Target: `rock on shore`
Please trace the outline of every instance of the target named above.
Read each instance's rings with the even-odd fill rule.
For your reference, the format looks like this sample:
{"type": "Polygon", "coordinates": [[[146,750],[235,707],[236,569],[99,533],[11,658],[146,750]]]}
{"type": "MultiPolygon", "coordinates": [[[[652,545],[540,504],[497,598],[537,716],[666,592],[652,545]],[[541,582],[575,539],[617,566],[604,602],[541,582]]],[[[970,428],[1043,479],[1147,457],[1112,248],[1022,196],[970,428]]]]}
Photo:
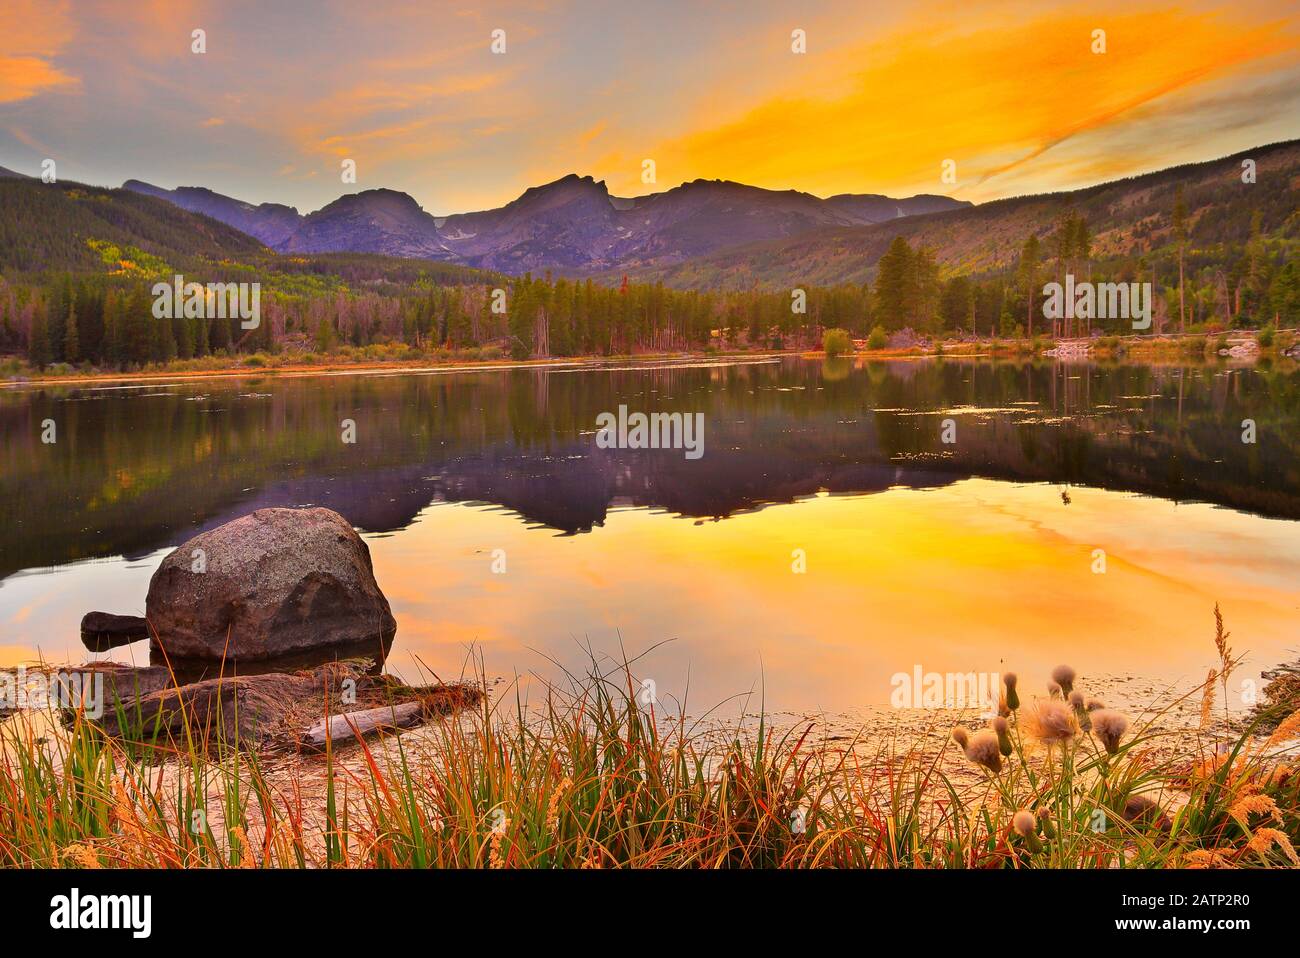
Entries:
{"type": "Polygon", "coordinates": [[[170,658],[215,660],[226,659],[259,660],[292,653],[374,641],[377,647],[390,644],[397,627],[388,602],[376,583],[368,547],[342,516],[328,509],[263,508],[193,538],[167,556],[152,578],[146,602],[146,616],[164,653],[170,658]]]}

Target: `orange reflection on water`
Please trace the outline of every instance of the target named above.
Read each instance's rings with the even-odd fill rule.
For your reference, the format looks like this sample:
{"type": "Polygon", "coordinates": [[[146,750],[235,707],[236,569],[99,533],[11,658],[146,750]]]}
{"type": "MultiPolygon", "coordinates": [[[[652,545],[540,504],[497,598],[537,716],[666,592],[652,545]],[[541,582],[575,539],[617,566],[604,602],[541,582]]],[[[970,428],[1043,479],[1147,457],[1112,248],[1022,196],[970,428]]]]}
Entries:
{"type": "Polygon", "coordinates": [[[1250,653],[1241,675],[1248,678],[1295,654],[1300,539],[1292,522],[1093,489],[1072,489],[1068,506],[1055,486],[969,480],[931,491],[899,489],[868,496],[822,496],[705,523],[641,509],[618,509],[593,533],[568,537],[523,525],[514,514],[465,505],[434,505],[403,533],[370,539],[377,578],[391,601],[400,627],[392,666],[406,674],[418,658],[445,678],[458,672],[470,645],[482,650],[489,675],[560,675],[557,664],[583,671],[586,645],[611,661],[668,640],[633,668],[638,677],[654,677],[661,700],[688,696],[695,715],[735,693],[762,693],[769,709],[837,711],[888,702],[891,676],[898,672],[1019,671],[1036,692],[1052,666],[1067,660],[1084,675],[1137,676],[1163,684],[1199,682],[1214,661],[1212,609],[1220,602],[1237,651],[1250,653]],[[494,549],[505,550],[506,573],[492,573],[494,549]],[[792,572],[796,549],[806,555],[806,573],[792,572]],[[1094,573],[1096,549],[1105,550],[1106,572],[1094,573]]]}

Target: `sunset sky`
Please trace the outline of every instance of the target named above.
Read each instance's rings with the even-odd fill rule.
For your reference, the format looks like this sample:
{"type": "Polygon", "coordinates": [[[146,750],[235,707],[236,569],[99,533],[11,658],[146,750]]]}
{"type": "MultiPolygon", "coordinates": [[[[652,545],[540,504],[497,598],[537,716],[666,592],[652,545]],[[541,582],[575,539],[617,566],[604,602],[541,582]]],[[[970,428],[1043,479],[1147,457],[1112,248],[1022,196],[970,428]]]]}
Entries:
{"type": "Polygon", "coordinates": [[[1293,3],[1010,2],[824,3],[728,2],[516,3],[366,2],[186,2],[182,0],[3,0],[0,15],[0,166],[35,174],[46,156],[56,159],[60,179],[116,186],[131,176],[167,187],[201,185],[254,202],[283,201],[308,212],[347,192],[382,186],[409,192],[431,213],[446,214],[502,205],[527,188],[573,172],[604,179],[615,194],[637,196],[704,176],[811,192],[946,193],[974,201],[1088,184],[1300,136],[1300,18],[1293,3]],[[339,180],[344,157],[357,163],[356,185],[339,180]],[[207,53],[191,53],[191,32],[206,30],[207,53]],[[939,179],[945,159],[956,161],[957,185],[939,179]],[[806,31],[807,53],[790,51],[794,29],[806,31]],[[490,51],[492,30],[505,30],[506,53],[490,51]],[[657,183],[641,182],[644,159],[655,160],[657,183]],[[1091,52],[1095,28],[1106,30],[1106,53],[1091,52]]]}

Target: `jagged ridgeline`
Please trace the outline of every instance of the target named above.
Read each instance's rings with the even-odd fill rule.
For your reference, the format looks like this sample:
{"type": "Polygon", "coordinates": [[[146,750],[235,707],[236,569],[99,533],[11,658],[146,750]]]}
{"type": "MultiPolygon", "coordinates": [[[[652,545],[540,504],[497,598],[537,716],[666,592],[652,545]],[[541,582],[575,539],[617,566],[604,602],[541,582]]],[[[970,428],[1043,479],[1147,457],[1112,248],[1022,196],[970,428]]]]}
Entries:
{"type": "Polygon", "coordinates": [[[57,363],[128,370],[179,359],[281,352],[328,354],[347,347],[388,350],[374,358],[395,358],[437,350],[493,350],[483,356],[610,354],[643,349],[703,348],[719,324],[776,346],[812,321],[848,326],[866,317],[866,289],[810,291],[809,314],[791,314],[788,294],[736,292],[722,297],[643,284],[621,287],[555,278],[514,277],[463,265],[369,253],[278,253],[232,227],[158,197],[128,190],[10,178],[0,182],[0,352],[22,357],[40,369],[57,363]],[[154,285],[172,286],[178,274],[188,283],[260,283],[261,318],[256,328],[245,329],[237,318],[156,317],[154,285]]]}
{"type": "Polygon", "coordinates": [[[309,339],[318,333],[328,347],[340,342],[368,343],[383,338],[388,331],[400,339],[410,303],[449,289],[474,289],[481,300],[487,287],[505,282],[501,276],[468,267],[363,253],[340,253],[286,256],[273,252],[258,240],[208,216],[182,209],[163,199],[128,190],[99,188],[70,182],[46,184],[30,177],[0,177],[0,353],[26,354],[37,367],[56,362],[126,368],[145,363],[204,356],[223,350],[249,353],[280,348],[292,336],[309,339]],[[259,283],[266,321],[250,332],[240,329],[237,319],[158,322],[152,314],[154,283],[172,283],[177,275],[198,283],[259,283]]]}
{"type": "Polygon", "coordinates": [[[958,210],[929,213],[873,225],[819,230],[788,238],[735,246],[688,262],[641,271],[637,278],[696,288],[725,288],[737,285],[778,288],[801,284],[830,285],[868,282],[894,238],[901,237],[913,247],[928,250],[941,276],[989,277],[1013,273],[1029,235],[1038,236],[1048,257],[1054,259],[1058,226],[1068,211],[1086,221],[1091,234],[1091,263],[1111,271],[1135,273],[1144,257],[1160,285],[1172,285],[1176,258],[1172,216],[1181,187],[1188,217],[1187,268],[1204,273],[1203,282],[1208,288],[1221,270],[1227,283],[1244,264],[1246,248],[1253,238],[1267,244],[1274,262],[1293,253],[1300,233],[1300,141],[1293,140],[1256,148],[1212,161],[1187,164],[1073,191],[1009,198],[958,210]],[[1243,162],[1253,162],[1253,182],[1245,182],[1243,162]]]}

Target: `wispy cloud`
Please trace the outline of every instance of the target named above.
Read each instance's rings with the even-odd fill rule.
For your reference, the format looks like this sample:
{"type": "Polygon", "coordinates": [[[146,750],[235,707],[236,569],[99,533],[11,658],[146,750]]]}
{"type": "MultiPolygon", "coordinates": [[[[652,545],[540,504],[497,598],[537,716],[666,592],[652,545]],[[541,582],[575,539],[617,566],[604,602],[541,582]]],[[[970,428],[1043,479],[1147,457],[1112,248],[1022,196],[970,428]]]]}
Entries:
{"type": "Polygon", "coordinates": [[[49,3],[38,0],[6,0],[3,27],[0,31],[0,103],[13,103],[50,91],[71,92],[79,88],[80,81],[53,62],[72,38],[74,30],[67,3],[49,3]]]}
{"type": "Polygon", "coordinates": [[[575,171],[605,179],[616,194],[638,194],[704,176],[814,192],[947,192],[974,199],[1068,187],[1296,135],[1297,15],[1286,0],[1240,0],[1228,9],[1215,0],[990,0],[977,6],[953,0],[873,5],[837,0],[806,7],[770,0],[700,7],[689,0],[664,0],[654,5],[508,0],[457,9],[384,0],[284,0],[262,5],[173,0],[79,0],[78,4],[8,0],[0,48],[0,149],[15,152],[6,165],[30,164],[38,142],[59,147],[60,167],[101,182],[148,175],[166,183],[201,183],[254,201],[275,200],[313,209],[341,193],[338,159],[356,159],[359,188],[382,186],[409,191],[427,208],[442,213],[499,205],[529,186],[575,171]],[[808,54],[790,52],[793,27],[807,29],[808,54]],[[207,30],[207,54],[190,53],[191,30],[207,30]],[[508,53],[491,53],[490,32],[507,30],[508,53]],[[1092,29],[1106,29],[1107,53],[1090,52],[1092,29]],[[956,188],[939,180],[945,158],[957,163],[956,188]],[[657,163],[658,183],[641,183],[641,162],[657,163]]]}
{"type": "MultiPolygon", "coordinates": [[[[866,173],[883,186],[951,192],[940,178],[943,160],[956,161],[959,185],[969,189],[998,177],[1010,188],[1013,174],[1027,172],[1035,159],[1082,133],[1122,129],[1141,107],[1185,89],[1249,70],[1253,66],[1279,57],[1295,63],[1298,39],[1283,22],[1251,23],[1232,16],[1165,9],[1108,15],[1045,11],[1030,19],[1007,22],[983,16],[914,25],[856,48],[848,58],[861,64],[849,90],[823,96],[806,79],[731,119],[664,143],[659,153],[670,163],[685,166],[704,176],[721,176],[777,187],[797,187],[823,192],[839,190],[866,173]],[[1092,52],[1092,31],[1105,24],[1106,53],[1092,52]]],[[[1272,115],[1278,104],[1261,98],[1248,104],[1252,116],[1272,115]]],[[[841,85],[841,74],[832,72],[816,81],[841,85]]]]}

